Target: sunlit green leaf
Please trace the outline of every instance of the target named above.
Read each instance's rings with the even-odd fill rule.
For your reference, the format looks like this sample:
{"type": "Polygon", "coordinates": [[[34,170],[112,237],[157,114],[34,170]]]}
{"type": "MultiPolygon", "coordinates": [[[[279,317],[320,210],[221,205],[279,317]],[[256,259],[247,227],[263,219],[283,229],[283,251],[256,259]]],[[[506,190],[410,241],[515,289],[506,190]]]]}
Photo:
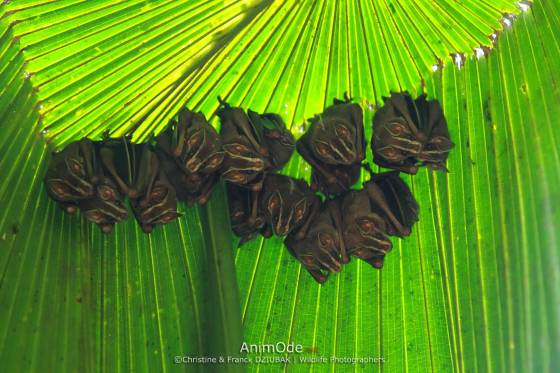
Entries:
{"type": "MultiPolygon", "coordinates": [[[[560,249],[557,233],[560,229],[560,158],[557,144],[560,139],[560,42],[560,4],[555,0],[538,0],[526,14],[515,1],[257,1],[75,1],[22,0],[7,2],[0,9],[0,208],[0,366],[9,371],[135,371],[206,370],[210,366],[176,366],[174,356],[236,355],[241,339],[251,343],[293,342],[304,345],[307,356],[384,357],[383,365],[315,365],[313,370],[350,371],[558,371],[560,367],[560,249]],[[280,238],[257,239],[234,251],[223,190],[220,185],[208,207],[181,208],[184,218],[147,236],[131,220],[119,225],[113,235],[105,236],[81,218],[65,215],[47,198],[41,183],[51,149],[83,136],[99,137],[107,128],[115,136],[134,130],[134,140],[142,141],[163,128],[184,103],[211,116],[218,105],[218,94],[236,105],[280,113],[298,136],[305,120],[347,92],[366,110],[366,134],[371,135],[370,121],[383,96],[402,89],[418,95],[422,90],[442,102],[456,147],[448,160],[449,174],[422,171],[407,179],[421,205],[420,221],[409,238],[397,241],[381,272],[355,260],[320,287],[285,250],[280,238]],[[497,46],[488,57],[475,58],[475,48],[492,46],[491,34],[498,34],[497,46]],[[466,61],[460,69],[453,64],[453,53],[465,53],[466,61]],[[507,14],[519,14],[511,27],[503,27],[514,18],[507,14]]],[[[308,178],[309,168],[296,155],[282,172],[308,178]]],[[[248,369],[268,371],[282,366],[251,365],[248,369]]],[[[289,370],[308,371],[311,365],[289,365],[289,370]]],[[[244,370],[242,365],[219,366],[219,369],[244,370]]]]}

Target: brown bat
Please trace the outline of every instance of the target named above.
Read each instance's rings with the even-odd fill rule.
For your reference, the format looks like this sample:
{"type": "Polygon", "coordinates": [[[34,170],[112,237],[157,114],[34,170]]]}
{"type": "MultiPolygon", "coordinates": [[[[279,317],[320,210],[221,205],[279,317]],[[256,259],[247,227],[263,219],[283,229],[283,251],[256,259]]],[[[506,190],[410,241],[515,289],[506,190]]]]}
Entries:
{"type": "Polygon", "coordinates": [[[384,98],[385,102],[384,106],[375,113],[373,120],[373,136],[371,142],[374,162],[380,166],[397,170],[411,174],[415,174],[422,165],[438,170],[446,170],[445,164],[449,153],[454,145],[450,139],[447,123],[438,100],[426,100],[425,93],[414,100],[406,91],[404,93],[392,93],[390,98],[384,98]]]}
{"type": "Polygon", "coordinates": [[[300,154],[312,167],[312,189],[320,191],[327,195],[338,195],[350,189],[352,185],[356,183],[360,175],[360,165],[365,157],[365,145],[362,108],[357,104],[352,103],[347,96],[344,101],[334,99],[334,105],[329,107],[322,113],[310,119],[310,125],[307,131],[297,142],[297,149],[300,154]]]}

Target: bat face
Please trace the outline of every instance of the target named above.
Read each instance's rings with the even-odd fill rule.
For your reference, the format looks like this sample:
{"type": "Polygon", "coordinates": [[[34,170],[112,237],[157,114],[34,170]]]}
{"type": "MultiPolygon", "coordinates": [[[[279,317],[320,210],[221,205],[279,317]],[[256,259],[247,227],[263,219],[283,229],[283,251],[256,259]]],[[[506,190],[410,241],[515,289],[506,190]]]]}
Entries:
{"type": "Polygon", "coordinates": [[[48,194],[58,202],[67,207],[67,212],[74,212],[76,201],[93,197],[96,192],[95,185],[98,181],[99,177],[96,167],[96,157],[95,150],[92,140],[84,139],[70,144],[60,153],[54,153],[45,177],[45,183],[48,194]]]}
{"type": "Polygon", "coordinates": [[[287,176],[276,174],[268,174],[265,180],[261,198],[261,210],[266,223],[275,235],[284,236],[290,233],[295,229],[303,225],[311,215],[314,208],[320,204],[319,198],[314,194],[303,180],[296,180],[287,176]]]}
{"type": "Polygon", "coordinates": [[[371,179],[365,183],[363,191],[369,196],[370,203],[378,215],[382,217],[386,224],[386,234],[402,237],[410,235],[412,227],[418,220],[418,214],[419,208],[417,203],[406,183],[399,177],[398,172],[388,172],[374,175],[373,174],[371,179]]]}
{"type": "Polygon", "coordinates": [[[203,205],[209,200],[212,191],[219,178],[219,172],[208,173],[202,172],[190,173],[183,168],[171,157],[165,152],[157,149],[157,153],[160,164],[160,166],[166,175],[170,183],[174,188],[176,193],[176,197],[181,200],[186,201],[190,207],[196,203],[203,205]]]}
{"type": "Polygon", "coordinates": [[[407,93],[392,93],[391,97],[385,100],[385,105],[374,115],[373,124],[374,133],[371,144],[375,162],[381,166],[391,168],[413,174],[417,172],[419,165],[424,165],[432,169],[438,169],[445,170],[445,163],[449,153],[454,145],[450,140],[447,124],[438,101],[427,101],[425,95],[421,95],[415,100],[407,93]]]}
{"type": "Polygon", "coordinates": [[[175,189],[168,180],[162,168],[158,157],[148,144],[131,144],[126,141],[118,140],[106,140],[100,147],[99,154],[105,170],[110,174],[122,193],[128,196],[133,210],[137,220],[144,232],[149,233],[153,230],[154,225],[166,223],[180,216],[176,210],[177,203],[175,189]]]}
{"type": "Polygon", "coordinates": [[[227,181],[235,184],[253,187],[258,190],[262,186],[265,163],[263,158],[252,148],[245,139],[241,137],[237,137],[232,139],[223,145],[226,156],[223,163],[222,173],[222,177],[227,181]]]}
{"type": "Polygon", "coordinates": [[[96,188],[96,193],[92,198],[78,201],[78,205],[85,217],[99,226],[104,233],[108,233],[112,232],[115,223],[125,220],[128,216],[127,210],[124,204],[124,198],[113,181],[106,177],[102,177],[96,188]]]}
{"type": "Polygon", "coordinates": [[[153,187],[144,195],[136,199],[131,199],[131,206],[142,229],[145,233],[150,233],[155,225],[160,224],[167,224],[181,215],[177,212],[177,202],[175,190],[171,184],[169,183],[164,175],[160,173],[159,177],[154,183],[153,187]]]}
{"type": "Polygon", "coordinates": [[[147,144],[143,144],[137,147],[137,152],[141,153],[139,156],[140,160],[136,162],[137,168],[131,171],[133,178],[132,183],[134,187],[135,194],[130,199],[131,206],[138,221],[143,231],[149,234],[153,229],[154,225],[161,224],[165,224],[175,219],[180,216],[177,212],[177,202],[175,189],[171,184],[161,166],[158,158],[155,153],[151,150],[147,144]]]}
{"type": "Polygon", "coordinates": [[[216,172],[220,167],[224,159],[224,155],[220,138],[217,132],[208,122],[202,113],[195,113],[183,107],[178,114],[178,122],[173,121],[169,131],[157,137],[158,144],[168,155],[175,159],[184,170],[190,173],[198,173],[196,172],[209,173],[216,172]]]}
{"type": "MultiPolygon", "coordinates": [[[[342,237],[339,234],[338,230],[334,225],[334,221],[330,213],[330,209],[325,206],[316,216],[309,228],[307,235],[302,239],[297,239],[295,234],[289,234],[284,242],[290,254],[300,261],[317,282],[324,283],[327,279],[328,272],[335,273],[340,271],[342,265],[341,263],[340,250],[342,237]]],[[[327,204],[336,202],[330,200],[327,204]]]]}
{"type": "Polygon", "coordinates": [[[260,114],[248,109],[248,115],[251,123],[262,131],[262,141],[267,149],[269,150],[268,154],[269,168],[267,171],[273,171],[281,169],[289,160],[295,148],[295,141],[293,135],[287,128],[283,120],[279,115],[270,113],[260,114]]]}
{"type": "Polygon", "coordinates": [[[266,165],[265,158],[268,152],[257,139],[257,133],[247,115],[239,108],[224,108],[217,112],[222,124],[220,134],[225,155],[221,170],[222,176],[225,180],[234,184],[247,186],[259,191],[262,186],[263,178],[266,165]]]}
{"type": "Polygon", "coordinates": [[[365,145],[363,131],[363,114],[359,105],[349,103],[348,98],[346,102],[337,100],[321,114],[314,117],[308,130],[296,143],[297,149],[301,156],[312,166],[312,189],[320,191],[327,195],[338,195],[347,191],[359,178],[361,171],[360,165],[366,155],[364,151],[365,145]]]}
{"type": "Polygon", "coordinates": [[[327,108],[323,113],[316,116],[311,120],[308,135],[309,139],[308,146],[315,157],[325,163],[335,165],[350,165],[363,160],[364,156],[363,118],[360,106],[356,104],[344,103],[336,100],[334,105],[327,108]]]}
{"type": "Polygon", "coordinates": [[[348,254],[359,258],[379,269],[382,265],[384,255],[391,250],[392,245],[387,233],[387,225],[385,221],[371,206],[368,195],[364,190],[358,191],[351,191],[343,197],[341,208],[341,213],[343,221],[343,234],[348,254]]]}

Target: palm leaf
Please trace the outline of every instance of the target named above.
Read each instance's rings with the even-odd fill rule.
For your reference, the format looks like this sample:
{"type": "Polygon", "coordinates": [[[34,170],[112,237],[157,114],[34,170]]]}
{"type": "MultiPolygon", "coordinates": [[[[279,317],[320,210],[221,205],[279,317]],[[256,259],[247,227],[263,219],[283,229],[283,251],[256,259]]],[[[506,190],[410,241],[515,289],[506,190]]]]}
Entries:
{"type": "MultiPolygon", "coordinates": [[[[296,342],[308,348],[304,355],[353,357],[384,356],[381,365],[339,365],[336,370],[443,371],[554,371],[560,369],[559,344],[560,263],[557,239],[560,167],[557,147],[560,92],[560,48],[553,33],[560,25],[560,4],[551,0],[536,2],[530,12],[521,14],[513,27],[500,32],[497,47],[488,58],[474,59],[475,48],[492,45],[491,33],[503,29],[502,15],[520,12],[512,1],[281,2],[255,1],[14,1],[2,6],[0,50],[0,117],[5,131],[0,139],[0,204],[0,362],[10,370],[172,370],[175,355],[237,354],[243,322],[244,340],[250,343],[296,342]],[[442,101],[456,147],[448,161],[449,175],[423,171],[408,181],[421,204],[421,219],[410,238],[397,242],[381,272],[355,261],[321,287],[317,285],[286,252],[280,239],[256,240],[232,252],[223,189],[218,190],[207,208],[182,208],[185,218],[146,237],[131,220],[121,225],[112,236],[104,236],[78,218],[65,216],[47,200],[41,182],[50,149],[44,140],[59,146],[82,136],[97,137],[106,130],[117,136],[132,130],[139,142],[160,131],[183,103],[212,115],[218,94],[237,105],[281,113],[297,135],[303,122],[346,91],[366,108],[366,124],[389,91],[425,92],[442,101]],[[452,65],[456,53],[467,54],[463,68],[452,65]]],[[[309,169],[296,155],[282,173],[308,178],[309,169]]],[[[309,370],[311,365],[289,365],[290,370],[309,370]]],[[[330,362],[314,369],[336,369],[330,362]]]]}

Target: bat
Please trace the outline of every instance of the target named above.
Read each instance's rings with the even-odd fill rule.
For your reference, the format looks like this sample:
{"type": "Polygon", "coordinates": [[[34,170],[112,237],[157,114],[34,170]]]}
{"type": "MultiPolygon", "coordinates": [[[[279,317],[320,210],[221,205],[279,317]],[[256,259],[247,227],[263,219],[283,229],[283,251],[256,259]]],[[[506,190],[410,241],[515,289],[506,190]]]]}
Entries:
{"type": "Polygon", "coordinates": [[[292,256],[302,263],[304,267],[318,283],[324,283],[327,279],[329,273],[336,273],[340,271],[344,261],[345,249],[337,215],[339,211],[338,201],[334,200],[328,200],[322,207],[311,224],[307,233],[303,239],[298,239],[296,233],[289,234],[283,242],[292,256]]]}
{"type": "Polygon", "coordinates": [[[178,114],[178,121],[172,120],[167,130],[156,137],[158,149],[160,149],[169,156],[176,161],[179,166],[185,173],[192,174],[211,174],[218,171],[224,159],[224,153],[222,147],[221,140],[217,132],[210,124],[202,113],[196,113],[183,107],[178,114]]]}
{"type": "Polygon", "coordinates": [[[321,205],[321,201],[319,197],[313,193],[305,181],[278,174],[268,174],[265,179],[263,188],[261,192],[260,205],[261,214],[264,218],[265,222],[265,229],[263,234],[266,238],[272,235],[285,236],[293,231],[297,230],[297,237],[301,239],[305,236],[310,225],[318,211],[321,205]]]}
{"type": "Polygon", "coordinates": [[[142,144],[132,144],[127,141],[111,140],[105,140],[100,146],[99,154],[104,168],[112,176],[122,193],[128,196],[137,221],[145,233],[150,233],[155,225],[168,223],[181,215],[177,211],[177,201],[175,189],[169,181],[165,172],[161,167],[161,162],[148,143],[142,144]]]}
{"type": "Polygon", "coordinates": [[[292,134],[287,130],[281,117],[276,114],[258,114],[250,110],[246,113],[243,109],[231,106],[220,100],[222,107],[216,112],[221,121],[220,137],[222,141],[225,157],[221,170],[221,174],[225,181],[246,187],[254,191],[259,191],[262,187],[265,173],[277,171],[282,168],[289,159],[295,147],[292,134]]]}
{"type": "Polygon", "coordinates": [[[325,109],[323,113],[317,115],[309,120],[310,124],[305,134],[297,141],[296,146],[299,153],[312,167],[312,189],[320,191],[327,195],[338,195],[350,189],[352,185],[356,183],[360,175],[360,165],[365,157],[365,144],[363,122],[363,115],[361,107],[355,103],[351,103],[349,98],[345,96],[345,101],[335,99],[334,104],[325,109]]]}
{"type": "Polygon", "coordinates": [[[94,144],[91,140],[84,139],[71,143],[62,151],[53,153],[44,181],[48,195],[53,199],[68,213],[73,214],[77,209],[77,202],[81,200],[93,198],[96,193],[95,185],[99,182],[100,172],[98,166],[96,152],[94,144]]]}
{"type": "Polygon", "coordinates": [[[424,93],[414,100],[407,92],[403,93],[392,93],[389,98],[384,98],[384,106],[376,112],[373,118],[373,133],[371,144],[374,162],[380,166],[397,170],[414,175],[420,166],[426,166],[431,169],[440,170],[446,170],[445,164],[450,151],[454,146],[450,139],[447,123],[438,100],[427,100],[424,93]]]}
{"type": "Polygon", "coordinates": [[[226,183],[226,184],[232,229],[235,235],[241,237],[239,244],[240,246],[256,237],[261,231],[265,224],[264,219],[260,214],[258,209],[253,206],[254,200],[251,199],[251,192],[246,188],[230,183],[226,183]]]}

